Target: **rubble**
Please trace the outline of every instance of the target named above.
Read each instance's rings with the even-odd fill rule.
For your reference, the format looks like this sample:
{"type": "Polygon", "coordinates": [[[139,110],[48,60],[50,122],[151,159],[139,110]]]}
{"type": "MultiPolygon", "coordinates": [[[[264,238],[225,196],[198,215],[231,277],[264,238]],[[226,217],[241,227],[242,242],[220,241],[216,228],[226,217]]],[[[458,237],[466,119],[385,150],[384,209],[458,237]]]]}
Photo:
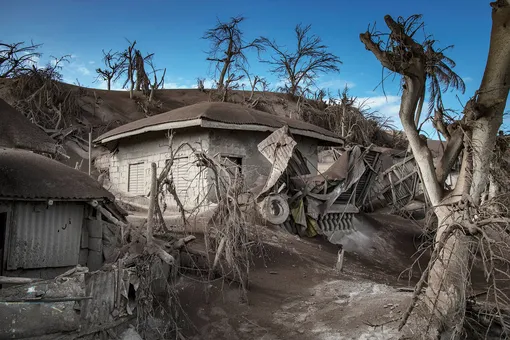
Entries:
{"type": "Polygon", "coordinates": [[[57,333],[74,331],[78,331],[81,323],[80,318],[79,306],[86,299],[84,273],[80,271],[77,275],[63,276],[50,280],[4,288],[0,290],[0,338],[11,338],[15,339],[40,336],[57,333]]]}
{"type": "Polygon", "coordinates": [[[371,149],[358,146],[343,149],[340,156],[327,171],[321,174],[313,175],[308,168],[306,160],[297,149],[288,129],[285,125],[273,133],[258,145],[259,150],[273,165],[271,173],[264,185],[251,189],[254,194],[261,214],[264,220],[270,223],[280,225],[292,233],[311,237],[321,234],[334,241],[333,235],[339,231],[352,229],[352,216],[360,211],[365,201],[367,194],[380,166],[379,153],[371,149]]]}

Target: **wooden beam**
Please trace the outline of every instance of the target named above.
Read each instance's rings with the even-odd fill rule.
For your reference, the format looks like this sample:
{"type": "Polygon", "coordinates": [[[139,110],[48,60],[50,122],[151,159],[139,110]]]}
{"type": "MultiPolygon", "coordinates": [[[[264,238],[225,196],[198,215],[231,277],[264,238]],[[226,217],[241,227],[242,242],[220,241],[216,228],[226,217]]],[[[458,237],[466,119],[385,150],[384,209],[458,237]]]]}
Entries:
{"type": "Polygon", "coordinates": [[[43,281],[42,279],[36,278],[13,277],[0,276],[0,284],[26,284],[38,282],[43,281]]]}

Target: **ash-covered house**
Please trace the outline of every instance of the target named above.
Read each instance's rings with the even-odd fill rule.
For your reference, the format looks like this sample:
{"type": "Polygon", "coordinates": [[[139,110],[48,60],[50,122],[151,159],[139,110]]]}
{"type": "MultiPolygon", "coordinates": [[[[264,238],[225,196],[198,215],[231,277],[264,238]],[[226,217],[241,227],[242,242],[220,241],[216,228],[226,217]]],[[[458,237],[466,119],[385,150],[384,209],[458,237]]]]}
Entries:
{"type": "MultiPolygon", "coordinates": [[[[174,151],[181,143],[188,143],[212,156],[216,155],[237,165],[243,175],[245,188],[251,188],[261,176],[267,176],[271,169],[271,164],[258,150],[257,145],[274,131],[286,125],[297,143],[296,147],[307,160],[309,169],[312,174],[317,174],[318,158],[317,147],[322,146],[336,146],[343,145],[343,141],[333,133],[314,125],[298,120],[281,117],[233,103],[202,102],[123,125],[98,137],[94,142],[108,148],[110,152],[96,159],[95,165],[102,171],[108,171],[110,184],[113,192],[128,200],[147,195],[150,189],[150,163],[155,162],[160,172],[171,155],[168,136],[170,129],[173,133],[172,142],[174,151]]],[[[174,183],[179,197],[186,208],[208,203],[212,179],[193,162],[192,152],[191,148],[183,148],[175,155],[172,170],[174,183]]],[[[176,206],[172,199],[168,199],[167,203],[170,208],[176,206]]]]}
{"type": "Polygon", "coordinates": [[[42,155],[54,155],[56,150],[54,141],[22,115],[0,98],[0,201],[0,276],[15,276],[51,278],[79,264],[89,266],[90,270],[98,269],[102,264],[105,257],[104,236],[117,232],[109,223],[102,220],[102,216],[92,205],[100,205],[120,220],[124,219],[125,213],[114,205],[114,196],[88,175],[42,155]]]}

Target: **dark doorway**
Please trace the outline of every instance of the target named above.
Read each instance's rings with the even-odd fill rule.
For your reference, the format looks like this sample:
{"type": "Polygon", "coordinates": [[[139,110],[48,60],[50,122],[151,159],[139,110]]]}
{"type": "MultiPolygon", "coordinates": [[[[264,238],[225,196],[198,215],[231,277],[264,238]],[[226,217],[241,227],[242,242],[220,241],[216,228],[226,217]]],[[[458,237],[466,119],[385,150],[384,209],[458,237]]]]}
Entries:
{"type": "MultiPolygon", "coordinates": [[[[242,180],[242,158],[239,157],[221,156],[221,160],[222,164],[226,169],[228,173],[222,172],[220,175],[220,189],[224,195],[228,189],[227,184],[232,181],[238,181],[242,180]]],[[[241,183],[242,186],[242,181],[241,183]]]]}
{"type": "MultiPolygon", "coordinates": [[[[1,277],[4,273],[4,257],[6,241],[7,219],[7,214],[7,212],[0,213],[0,275],[1,277]]],[[[1,284],[0,287],[1,289],[1,284]]]]}

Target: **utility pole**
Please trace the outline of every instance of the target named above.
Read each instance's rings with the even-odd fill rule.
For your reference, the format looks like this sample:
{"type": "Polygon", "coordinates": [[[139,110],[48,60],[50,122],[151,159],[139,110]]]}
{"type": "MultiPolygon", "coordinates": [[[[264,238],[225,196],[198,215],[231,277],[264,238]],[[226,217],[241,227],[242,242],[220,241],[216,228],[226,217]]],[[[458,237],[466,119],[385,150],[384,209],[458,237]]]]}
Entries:
{"type": "Polygon", "coordinates": [[[88,161],[88,172],[89,176],[91,175],[91,171],[92,161],[91,157],[92,153],[92,126],[90,129],[89,136],[89,140],[88,161]]]}

